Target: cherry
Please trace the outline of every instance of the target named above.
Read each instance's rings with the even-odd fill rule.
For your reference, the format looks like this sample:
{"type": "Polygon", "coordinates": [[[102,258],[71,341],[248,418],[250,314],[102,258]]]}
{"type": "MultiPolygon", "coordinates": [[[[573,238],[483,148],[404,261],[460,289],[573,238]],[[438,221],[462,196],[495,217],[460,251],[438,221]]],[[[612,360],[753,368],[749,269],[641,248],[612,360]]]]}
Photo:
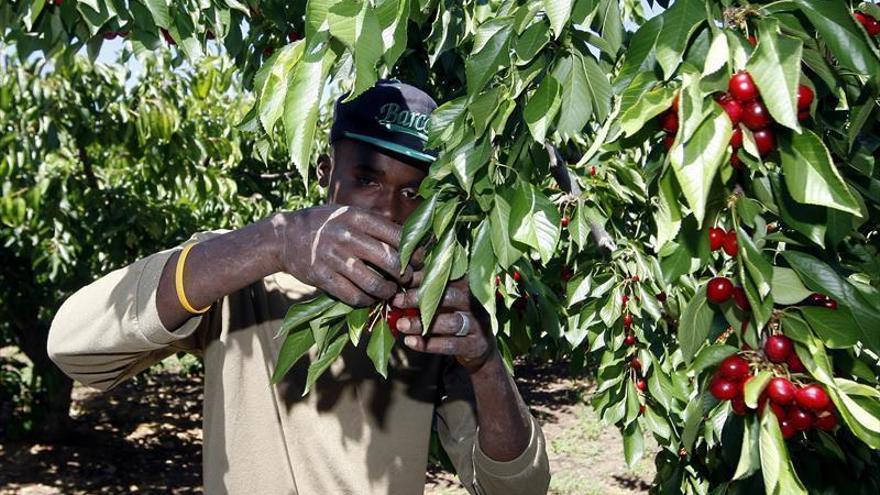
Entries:
{"type": "Polygon", "coordinates": [[[642,365],[640,361],[637,357],[633,357],[631,360],[630,364],[632,368],[638,371],[642,369],[642,365]]]}
{"type": "Polygon", "coordinates": [[[771,122],[771,117],[766,107],[760,101],[754,101],[745,105],[743,111],[742,121],[750,130],[758,130],[767,127],[771,122]]]}
{"type": "Polygon", "coordinates": [[[636,274],[631,277],[632,282],[639,282],[640,280],[640,276],[636,274]]]}
{"type": "Polygon", "coordinates": [[[514,281],[518,282],[520,281],[522,277],[519,271],[514,271],[513,276],[514,281]]]}
{"type": "Polygon", "coordinates": [[[674,112],[668,111],[661,115],[661,128],[668,133],[675,134],[678,130],[679,124],[678,115],[674,112]]]}
{"type": "Polygon", "coordinates": [[[165,29],[160,27],[160,31],[165,41],[170,45],[176,45],[176,41],[172,38],[169,32],[165,29]]]}
{"type": "Polygon", "coordinates": [[[733,97],[741,102],[748,102],[757,98],[759,94],[759,91],[748,72],[738,72],[730,79],[728,88],[729,92],[733,97]]]}
{"type": "Polygon", "coordinates": [[[780,422],[781,421],[786,419],[786,409],[780,405],[773,402],[768,403],[766,397],[762,403],[764,405],[762,410],[762,414],[769,408],[777,418],[780,422]]]}
{"type": "Polygon", "coordinates": [[[736,306],[740,308],[741,310],[746,312],[750,311],[751,307],[744,289],[742,286],[738,286],[733,289],[733,296],[736,306]]]}
{"type": "Polygon", "coordinates": [[[630,334],[631,335],[626,335],[625,339],[624,340],[624,344],[627,346],[633,346],[636,344],[636,340],[635,336],[630,334]]]}
{"type": "Polygon", "coordinates": [[[801,388],[796,393],[795,398],[799,406],[815,411],[822,411],[829,407],[831,402],[825,390],[820,385],[812,384],[801,388]]]}
{"type": "Polygon", "coordinates": [[[111,32],[106,32],[102,35],[105,40],[111,40],[117,37],[119,33],[110,31],[111,32]]]}
{"type": "Polygon", "coordinates": [[[659,302],[664,303],[665,303],[667,299],[667,295],[665,292],[661,292],[656,295],[656,298],[659,302]]]}
{"type": "Polygon", "coordinates": [[[836,300],[828,298],[824,303],[824,307],[825,307],[832,310],[836,310],[838,306],[838,304],[836,300]]]}
{"type": "Polygon", "coordinates": [[[302,36],[298,33],[294,31],[287,33],[287,37],[288,41],[292,43],[302,39],[302,36]]]}
{"type": "Polygon", "coordinates": [[[633,318],[631,314],[625,314],[623,318],[623,324],[625,328],[627,328],[631,327],[633,322],[633,318]]]}
{"type": "Polygon", "coordinates": [[[274,49],[271,47],[265,47],[262,52],[264,58],[268,58],[272,56],[274,53],[274,49]]]}
{"type": "Polygon", "coordinates": [[[738,397],[739,393],[737,383],[718,376],[714,378],[710,384],[710,393],[719,401],[731,400],[738,397]]]}
{"type": "Polygon", "coordinates": [[[747,413],[748,409],[743,399],[739,398],[735,398],[731,400],[731,405],[733,410],[735,414],[742,416],[747,413]]]}
{"type": "Polygon", "coordinates": [[[871,36],[877,36],[880,32],[880,23],[871,15],[860,12],[856,12],[855,15],[856,18],[859,22],[871,36]]]}
{"type": "Polygon", "coordinates": [[[837,426],[838,422],[837,417],[831,413],[826,412],[817,416],[814,422],[814,426],[819,429],[825,431],[831,431],[837,426]]]}
{"type": "Polygon", "coordinates": [[[63,2],[63,0],[52,0],[52,4],[55,6],[60,6],[63,2]]]}
{"type": "Polygon", "coordinates": [[[732,297],[733,291],[733,285],[731,281],[724,277],[715,277],[708,282],[707,287],[707,299],[714,304],[721,304],[727,301],[732,297]]]}
{"type": "Polygon", "coordinates": [[[671,134],[668,134],[664,137],[663,142],[664,147],[667,151],[669,150],[673,147],[675,140],[675,136],[671,134]]]}
{"type": "Polygon", "coordinates": [[[762,130],[755,131],[753,135],[760,156],[763,157],[770,153],[775,147],[775,137],[773,132],[769,129],[760,129],[762,130]]]}
{"type": "Polygon", "coordinates": [[[794,436],[798,432],[791,424],[788,420],[782,420],[780,423],[780,429],[782,434],[785,439],[788,439],[794,436]]]}
{"type": "Polygon", "coordinates": [[[708,234],[711,251],[715,251],[722,248],[725,235],[725,231],[723,229],[716,227],[710,227],[708,234]]]}
{"type": "Polygon", "coordinates": [[[646,407],[643,403],[641,406],[640,404],[639,413],[641,415],[645,413],[646,407]]]}
{"type": "Polygon", "coordinates": [[[644,379],[638,379],[635,384],[637,389],[640,391],[645,391],[647,387],[646,383],[644,379]]]}
{"type": "Polygon", "coordinates": [[[725,253],[732,257],[736,257],[738,252],[738,244],[736,232],[733,230],[729,230],[725,235],[723,243],[723,249],[725,253]]]}
{"type": "Polygon", "coordinates": [[[743,136],[742,129],[738,126],[733,129],[730,141],[730,145],[735,149],[739,149],[742,145],[743,140],[743,136]]]}
{"type": "Polygon", "coordinates": [[[386,320],[388,325],[391,331],[393,336],[396,338],[399,332],[397,328],[397,322],[401,316],[402,317],[407,316],[404,309],[398,308],[393,308],[387,313],[386,320]]]}
{"type": "Polygon", "coordinates": [[[747,377],[750,371],[748,361],[738,355],[734,355],[723,360],[719,367],[719,372],[721,376],[733,381],[739,381],[747,377]]]}
{"type": "Polygon", "coordinates": [[[797,107],[799,111],[808,110],[813,102],[814,97],[814,93],[812,89],[808,86],[802,84],[798,86],[797,101],[797,107]]]}
{"type": "Polygon", "coordinates": [[[718,102],[722,107],[733,125],[736,126],[741,120],[744,110],[742,104],[727,93],[723,93],[718,99],[718,102]]]}
{"type": "Polygon", "coordinates": [[[813,292],[809,297],[809,301],[812,305],[819,306],[824,306],[827,299],[828,301],[828,296],[817,292],[813,292]]]}
{"type": "MultiPolygon", "coordinates": [[[[589,173],[591,177],[596,175],[597,171],[595,166],[591,166],[589,173]]],[[[669,137],[668,135],[667,137],[669,137]]]]}
{"type": "Polygon", "coordinates": [[[770,361],[776,363],[780,363],[785,362],[792,353],[794,349],[792,340],[786,336],[777,334],[769,336],[764,345],[764,352],[770,361]]]}
{"type": "Polygon", "coordinates": [[[680,97],[680,93],[677,93],[674,97],[674,98],[671,105],[671,110],[676,113],[678,113],[679,109],[680,97]]]}
{"type": "Polygon", "coordinates": [[[802,373],[806,371],[805,367],[801,360],[796,353],[797,352],[792,352],[786,360],[786,364],[787,364],[790,372],[795,373],[802,373]]]}
{"type": "Polygon", "coordinates": [[[742,170],[744,167],[743,163],[738,155],[738,154],[735,150],[734,152],[731,156],[730,161],[732,167],[737,170],[742,170]]]}
{"type": "Polygon", "coordinates": [[[563,216],[560,221],[561,227],[565,228],[569,225],[570,221],[570,218],[567,216],[563,216]]]}
{"type": "Polygon", "coordinates": [[[803,121],[809,119],[811,115],[809,111],[809,110],[798,111],[797,117],[799,121],[803,121]]]}
{"type": "Polygon", "coordinates": [[[788,409],[787,418],[786,418],[793,427],[801,431],[807,430],[812,427],[815,417],[813,413],[804,410],[796,406],[793,406],[788,409]]]}
{"type": "Polygon", "coordinates": [[[757,43],[757,38],[753,35],[749,35],[747,38],[748,43],[753,46],[755,46],[757,43]]]}
{"type": "Polygon", "coordinates": [[[629,299],[630,298],[626,295],[622,295],[621,297],[621,301],[622,305],[626,305],[628,303],[629,299]]]}
{"type": "Polygon", "coordinates": [[[796,388],[790,381],[785,378],[779,377],[774,377],[767,383],[767,390],[768,396],[772,402],[783,406],[790,404],[795,400],[796,388]]]}
{"type": "Polygon", "coordinates": [[[573,277],[574,273],[572,269],[567,266],[563,266],[560,275],[560,277],[563,282],[567,282],[568,281],[573,277]]]}

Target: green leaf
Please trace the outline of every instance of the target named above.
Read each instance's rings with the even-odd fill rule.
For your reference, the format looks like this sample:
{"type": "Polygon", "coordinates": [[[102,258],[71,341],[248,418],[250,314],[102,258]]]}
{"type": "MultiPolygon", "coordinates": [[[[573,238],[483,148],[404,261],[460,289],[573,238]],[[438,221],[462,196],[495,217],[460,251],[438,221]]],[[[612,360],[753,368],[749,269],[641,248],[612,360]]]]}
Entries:
{"type": "Polygon", "coordinates": [[[500,267],[505,270],[521,257],[522,253],[512,243],[510,237],[510,206],[505,198],[498,194],[494,194],[494,206],[490,214],[491,240],[494,252],[500,267]]]}
{"type": "Polygon", "coordinates": [[[368,321],[370,313],[370,308],[358,308],[348,313],[346,317],[346,324],[351,342],[354,346],[358,346],[362,332],[368,321]]]}
{"type": "Polygon", "coordinates": [[[577,245],[579,249],[584,249],[588,242],[588,237],[590,233],[590,229],[586,212],[586,208],[582,199],[577,199],[577,205],[571,213],[570,223],[568,227],[572,241],[577,245]]]}
{"type": "Polygon", "coordinates": [[[383,376],[383,378],[387,378],[388,363],[395,339],[390,329],[386,319],[381,318],[374,327],[371,333],[370,340],[367,346],[367,354],[372,361],[377,372],[383,376]]]}
{"type": "Polygon", "coordinates": [[[664,78],[670,79],[682,61],[684,52],[689,40],[699,25],[706,21],[706,12],[703,2],[696,0],[678,0],[667,10],[662,14],[663,24],[656,45],[656,58],[663,70],[664,78]]]}
{"type": "MultiPolygon", "coordinates": [[[[552,79],[559,83],[560,90],[559,95],[560,108],[558,121],[556,126],[557,130],[564,138],[581,133],[584,127],[591,116],[593,111],[590,96],[590,89],[585,68],[581,56],[576,53],[566,56],[558,61],[552,72],[552,79]]],[[[527,122],[531,122],[531,111],[527,105],[527,122]]],[[[551,121],[553,116],[549,115],[546,120],[551,121]]],[[[536,141],[543,142],[536,137],[536,141]]]]}
{"type": "Polygon", "coordinates": [[[426,330],[430,328],[432,321],[448,282],[456,243],[455,228],[448,228],[432,251],[432,255],[425,269],[425,275],[419,289],[419,306],[422,322],[422,328],[426,330]]]}
{"type": "Polygon", "coordinates": [[[483,305],[489,315],[493,336],[498,334],[498,323],[496,315],[495,279],[495,269],[496,261],[490,238],[490,221],[486,218],[477,227],[472,246],[468,275],[470,289],[475,298],[483,305]]]}
{"type": "Polygon", "coordinates": [[[765,105],[776,122],[791,129],[800,130],[797,115],[797,94],[801,76],[802,40],[780,34],[776,23],[769,21],[759,22],[759,42],[746,68],[758,87],[765,105]]]}
{"type": "Polygon", "coordinates": [[[765,414],[761,417],[759,442],[762,472],[766,493],[775,493],[797,495],[807,495],[807,492],[797,475],[792,464],[775,414],[765,414]]]}
{"type": "Polygon", "coordinates": [[[307,183],[309,167],[321,100],[327,75],[336,58],[335,51],[326,48],[316,53],[306,53],[297,65],[284,102],[284,113],[282,118],[285,130],[285,136],[289,152],[303,181],[307,183]]]}
{"type": "Polygon", "coordinates": [[[773,266],[772,268],[773,272],[771,284],[771,294],[775,303],[782,305],[790,305],[798,303],[809,297],[811,293],[803,284],[795,271],[789,268],[773,266]]]}
{"type": "Polygon", "coordinates": [[[645,420],[647,425],[651,432],[666,440],[671,440],[672,430],[667,419],[656,412],[653,407],[646,406],[645,413],[645,420]]]}
{"type": "Polygon", "coordinates": [[[550,35],[547,23],[539,21],[528,27],[517,39],[514,47],[517,58],[521,65],[530,62],[549,41],[550,35]]]}
{"type": "Polygon", "coordinates": [[[664,86],[658,86],[643,95],[630,106],[623,111],[620,120],[620,125],[625,137],[632,136],[643,128],[645,124],[670,108],[673,100],[677,91],[672,88],[664,86]]]}
{"type": "Polygon", "coordinates": [[[741,226],[737,231],[739,254],[740,259],[747,269],[752,281],[758,290],[762,300],[770,293],[773,274],[772,267],[757,248],[751,238],[741,226]]]}
{"type": "Polygon", "coordinates": [[[462,122],[467,109],[468,99],[465,97],[461,97],[449,101],[440,106],[432,112],[431,121],[428,131],[429,137],[427,147],[433,149],[437,148],[447,140],[453,135],[457,122],[462,122]]]}
{"type": "Polygon", "coordinates": [[[760,429],[758,415],[750,414],[743,419],[744,431],[739,460],[733,478],[735,480],[746,478],[756,472],[760,466],[760,449],[755,447],[759,445],[760,429]]]}
{"type": "Polygon", "coordinates": [[[167,29],[171,29],[172,25],[171,18],[168,7],[167,0],[145,0],[146,7],[152,15],[154,23],[159,27],[167,29]]]}
{"type": "Polygon", "coordinates": [[[856,323],[849,312],[843,308],[836,310],[814,307],[802,307],[800,311],[817,335],[828,348],[850,348],[858,342],[860,334],[856,323]]]}
{"type": "Polygon", "coordinates": [[[312,332],[306,329],[303,329],[287,334],[280,350],[272,377],[272,383],[278,383],[301,357],[305,355],[315,342],[312,332]]]}
{"type": "Polygon", "coordinates": [[[708,304],[705,285],[703,285],[696,292],[682,312],[678,329],[678,337],[681,344],[682,355],[686,362],[690,363],[697,351],[707,339],[714,315],[714,311],[708,304]]]}
{"type": "Polygon", "coordinates": [[[571,15],[572,7],[574,3],[574,0],[543,0],[543,5],[551,24],[551,26],[556,38],[558,38],[562,32],[571,15]]]}
{"type": "Polygon", "coordinates": [[[699,431],[699,427],[703,420],[702,407],[702,396],[697,396],[687,404],[683,412],[683,419],[684,423],[681,436],[682,440],[682,444],[686,450],[691,451],[695,442],[699,431]]]}
{"type": "Polygon", "coordinates": [[[467,106],[472,118],[477,136],[481,136],[485,131],[497,109],[501,106],[500,100],[502,97],[502,87],[493,87],[474,98],[473,102],[467,106]]]}
{"type": "Polygon", "coordinates": [[[453,172],[461,186],[462,190],[469,194],[471,189],[474,177],[478,170],[484,166],[488,165],[492,150],[490,141],[487,139],[469,139],[453,150],[443,154],[436,162],[436,167],[442,167],[446,162],[450,164],[453,172]]]}
{"type": "MultiPolygon", "coordinates": [[[[664,23],[665,16],[657,15],[639,27],[631,39],[624,55],[624,62],[614,82],[615,93],[621,93],[640,73],[644,74],[652,71],[655,62],[654,51],[657,40],[664,23]]],[[[654,79],[653,73],[649,76],[654,79]]]]}
{"type": "Polygon", "coordinates": [[[827,44],[834,56],[843,66],[856,73],[870,76],[876,79],[880,73],[880,65],[876,49],[869,44],[863,32],[857,25],[846,5],[838,0],[794,0],[819,33],[820,39],[827,44]]]}
{"type": "Polygon", "coordinates": [[[744,401],[749,408],[756,409],[758,406],[758,398],[763,391],[767,384],[774,375],[768,370],[761,370],[745,383],[744,388],[744,401]]]}
{"type": "Polygon", "coordinates": [[[337,336],[333,342],[328,346],[323,354],[310,364],[307,375],[303,395],[304,397],[318,379],[340,355],[349,339],[348,334],[342,334],[337,336]]]}
{"type": "MultiPolygon", "coordinates": [[[[678,194],[672,169],[667,170],[658,183],[658,197],[657,208],[654,214],[654,219],[657,229],[655,251],[659,252],[668,242],[673,240],[678,234],[681,228],[682,215],[680,209],[677,198],[678,194]]],[[[687,259],[689,265],[690,256],[688,254],[687,259]]]]}
{"type": "Polygon", "coordinates": [[[401,270],[404,271],[410,260],[413,253],[431,227],[434,213],[439,196],[434,194],[420,204],[410,215],[405,222],[401,233],[400,254],[401,270]]]}
{"type": "Polygon", "coordinates": [[[623,431],[624,451],[624,455],[628,466],[634,467],[641,458],[644,451],[644,436],[638,422],[634,421],[627,426],[623,431]]]}
{"type": "Polygon", "coordinates": [[[859,206],[835,165],[829,152],[819,137],[810,130],[804,129],[803,133],[790,135],[781,133],[779,150],[781,155],[783,174],[790,193],[795,200],[801,203],[812,204],[837,209],[861,217],[861,212],[859,206]]]}
{"type": "Polygon", "coordinates": [[[512,31],[511,18],[500,18],[491,20],[480,25],[475,36],[474,50],[465,63],[465,69],[467,77],[467,83],[468,95],[473,95],[479,93],[492,76],[496,74],[500,66],[506,67],[509,63],[508,47],[512,31]]]}
{"type": "Polygon", "coordinates": [[[560,236],[560,215],[554,204],[540,191],[528,182],[520,180],[517,185],[511,207],[510,220],[511,238],[535,249],[545,265],[552,258],[560,236]]]}
{"type": "Polygon", "coordinates": [[[586,71],[586,81],[590,88],[590,96],[594,115],[598,121],[605,121],[610,112],[612,97],[612,88],[606,71],[600,67],[596,60],[589,54],[580,53],[580,59],[586,71]]]}
{"type": "Polygon", "coordinates": [[[689,371],[698,375],[705,369],[718,365],[726,358],[737,353],[738,349],[732,346],[721,344],[714,344],[702,348],[697,354],[694,360],[689,367],[689,371]]]}
{"type": "Polygon", "coordinates": [[[721,164],[726,156],[732,129],[731,122],[720,106],[714,105],[712,111],[697,128],[690,140],[685,143],[677,143],[670,153],[670,161],[684,195],[698,223],[702,224],[706,211],[706,206],[712,183],[721,164]]]}
{"type": "Polygon", "coordinates": [[[305,325],[310,321],[320,316],[332,307],[338,302],[325,294],[323,294],[317,297],[301,303],[296,303],[289,308],[276,335],[277,338],[301,327],[305,325]]]}
{"type": "Polygon", "coordinates": [[[787,186],[779,174],[770,174],[769,179],[777,200],[776,205],[779,209],[779,213],[785,225],[789,226],[802,234],[818,246],[824,246],[824,241],[826,229],[827,209],[812,205],[799,204],[792,198],[787,186]]]}
{"type": "Polygon", "coordinates": [[[540,143],[544,142],[547,131],[551,123],[559,110],[561,103],[561,86],[552,75],[548,75],[543,80],[537,89],[530,97],[523,111],[523,116],[528,126],[534,140],[540,143]]]}
{"type": "Polygon", "coordinates": [[[260,89],[259,98],[259,114],[261,123],[266,133],[272,136],[274,125],[282,115],[284,108],[284,102],[287,95],[288,86],[291,80],[289,76],[301,58],[306,44],[302,40],[297,42],[286,45],[266,61],[260,71],[267,70],[262,78],[263,84],[260,89]]]}

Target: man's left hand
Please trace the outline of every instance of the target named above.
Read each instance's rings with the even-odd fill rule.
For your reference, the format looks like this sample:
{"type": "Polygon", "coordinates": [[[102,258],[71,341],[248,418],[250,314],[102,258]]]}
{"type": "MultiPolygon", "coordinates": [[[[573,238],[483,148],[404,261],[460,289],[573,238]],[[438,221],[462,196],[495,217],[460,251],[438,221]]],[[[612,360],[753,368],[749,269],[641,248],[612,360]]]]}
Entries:
{"type": "MultiPolygon", "coordinates": [[[[400,317],[397,321],[397,329],[405,336],[404,343],[409,348],[421,352],[452,355],[471,373],[478,371],[482,366],[497,350],[495,340],[487,328],[485,312],[477,301],[471,295],[466,277],[447,284],[444,294],[428,333],[424,335],[420,317],[400,317]]],[[[397,294],[392,301],[392,306],[400,308],[417,308],[419,301],[419,287],[422,273],[417,272],[413,281],[413,287],[397,294]]]]}

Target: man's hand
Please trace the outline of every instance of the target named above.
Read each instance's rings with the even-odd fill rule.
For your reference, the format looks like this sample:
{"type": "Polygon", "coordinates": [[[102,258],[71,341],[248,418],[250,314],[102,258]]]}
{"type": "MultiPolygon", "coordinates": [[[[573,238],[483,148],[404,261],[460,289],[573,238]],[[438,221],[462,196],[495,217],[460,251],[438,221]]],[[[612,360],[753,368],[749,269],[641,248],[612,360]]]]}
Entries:
{"type": "Polygon", "coordinates": [[[398,250],[402,227],[379,215],[359,208],[335,205],[327,205],[276,215],[272,220],[278,242],[277,257],[278,270],[290,273],[303,282],[316,287],[352,306],[369,306],[380,300],[391,298],[398,291],[398,284],[407,284],[411,279],[414,271],[409,265],[401,276],[398,250]]]}
{"type": "MultiPolygon", "coordinates": [[[[477,372],[496,351],[495,339],[487,329],[485,312],[469,291],[467,279],[461,279],[448,284],[429,332],[423,337],[421,320],[417,317],[401,317],[397,322],[397,329],[406,336],[404,342],[411,349],[422,352],[450,355],[454,356],[471,373],[477,372]]],[[[422,273],[417,271],[410,289],[395,296],[392,305],[401,308],[418,307],[419,297],[419,285],[422,273]]]]}

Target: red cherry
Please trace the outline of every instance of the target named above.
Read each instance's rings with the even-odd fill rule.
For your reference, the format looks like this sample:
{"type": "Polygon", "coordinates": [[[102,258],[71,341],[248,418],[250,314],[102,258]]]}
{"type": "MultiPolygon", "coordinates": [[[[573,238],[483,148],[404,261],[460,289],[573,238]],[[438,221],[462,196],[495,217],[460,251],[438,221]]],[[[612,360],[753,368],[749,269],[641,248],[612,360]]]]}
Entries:
{"type": "Polygon", "coordinates": [[[814,422],[814,426],[819,429],[825,431],[831,431],[837,426],[838,422],[837,417],[831,413],[826,412],[821,414],[816,418],[814,422]]]}
{"type": "Polygon", "coordinates": [[[302,39],[302,37],[299,33],[295,32],[290,32],[287,34],[287,38],[290,43],[292,43],[302,39]]]}
{"type": "Polygon", "coordinates": [[[723,249],[725,253],[732,257],[737,256],[738,250],[738,244],[736,232],[733,230],[729,230],[725,235],[723,243],[723,249]]]}
{"type": "Polygon", "coordinates": [[[636,340],[635,336],[630,334],[631,335],[626,335],[625,339],[624,340],[624,344],[627,346],[633,346],[636,344],[636,340]]]}
{"type": "Polygon", "coordinates": [[[397,323],[400,317],[406,316],[404,310],[400,308],[392,308],[388,313],[386,317],[386,321],[392,333],[396,338],[398,334],[397,323]]]}
{"type": "Polygon", "coordinates": [[[798,120],[801,121],[808,120],[811,116],[809,110],[802,110],[804,111],[799,111],[797,115],[798,120]]]}
{"type": "Polygon", "coordinates": [[[746,312],[750,311],[751,307],[744,289],[742,286],[736,286],[733,291],[733,297],[736,305],[742,310],[746,312]]]}
{"type": "Polygon", "coordinates": [[[774,377],[767,383],[767,390],[768,396],[772,402],[784,406],[792,403],[795,398],[796,388],[790,381],[785,378],[779,377],[774,377]]]}
{"type": "Polygon", "coordinates": [[[797,104],[798,110],[808,110],[813,102],[814,97],[814,93],[812,89],[808,86],[802,84],[798,86],[797,100],[797,104]]]}
{"type": "Polygon", "coordinates": [[[745,105],[743,111],[742,121],[750,130],[758,130],[767,127],[771,122],[771,117],[766,107],[760,101],[754,101],[745,105]]]}
{"type": "Polygon", "coordinates": [[[792,353],[794,348],[792,340],[786,336],[777,334],[769,336],[764,345],[764,352],[770,361],[776,363],[780,363],[785,362],[792,353]]]}
{"type": "Polygon", "coordinates": [[[730,145],[735,149],[739,149],[742,145],[743,140],[743,136],[742,129],[737,125],[733,130],[730,141],[730,145]]]}
{"type": "Polygon", "coordinates": [[[420,313],[418,308],[404,308],[403,311],[404,316],[409,317],[420,317],[420,313]]]}
{"type": "Polygon", "coordinates": [[[738,155],[738,154],[735,150],[734,152],[731,156],[730,161],[732,167],[737,170],[742,170],[744,167],[743,163],[738,155]]]}
{"type": "Polygon", "coordinates": [[[627,328],[631,327],[633,322],[633,318],[631,314],[625,314],[623,318],[623,324],[625,328],[627,328]]]}
{"type": "Polygon", "coordinates": [[[718,369],[720,375],[729,380],[738,381],[746,378],[749,374],[749,363],[742,356],[734,355],[723,360],[718,369]]]}
{"type": "Polygon", "coordinates": [[[664,303],[665,303],[667,299],[667,295],[665,292],[661,292],[656,295],[656,298],[659,302],[664,303]]]}
{"type": "Polygon", "coordinates": [[[742,416],[747,413],[748,409],[743,399],[739,398],[735,398],[731,400],[731,405],[733,410],[735,414],[742,416]]]}
{"type": "Polygon", "coordinates": [[[855,15],[856,19],[861,23],[870,36],[877,36],[880,32],[880,23],[871,15],[860,12],[856,12],[855,15]]]}
{"type": "Polygon", "coordinates": [[[804,410],[796,406],[793,406],[788,409],[787,418],[786,418],[793,427],[801,431],[807,430],[812,427],[815,417],[812,413],[804,410]]]}
{"type": "Polygon", "coordinates": [[[830,298],[822,293],[815,292],[809,296],[809,301],[812,305],[819,306],[824,306],[826,301],[830,298]]]}
{"type": "Polygon", "coordinates": [[[744,110],[742,104],[730,95],[725,92],[718,100],[719,105],[721,105],[733,125],[736,126],[741,120],[744,110]]]}
{"type": "Polygon", "coordinates": [[[680,94],[680,93],[676,94],[672,102],[671,106],[671,110],[677,114],[679,110],[680,94]]]}
{"type": "Polygon", "coordinates": [[[784,420],[780,422],[780,429],[784,439],[788,439],[794,436],[798,432],[791,424],[788,420],[784,420]]]}
{"type": "Polygon", "coordinates": [[[268,58],[272,56],[274,53],[274,49],[271,47],[265,47],[262,52],[264,58],[268,58]]]}
{"type": "Polygon", "coordinates": [[[711,251],[715,251],[722,248],[724,240],[725,235],[725,231],[723,229],[716,227],[710,227],[708,234],[711,251]]]}
{"type": "Polygon", "coordinates": [[[639,282],[640,280],[640,279],[639,275],[636,274],[631,277],[632,282],[639,282]]]}
{"type": "Polygon", "coordinates": [[[641,406],[640,404],[639,413],[640,415],[645,413],[646,407],[643,403],[641,406]]]}
{"type": "Polygon", "coordinates": [[[647,387],[646,383],[644,379],[638,379],[635,384],[637,389],[640,391],[645,391],[647,387]]]}
{"type": "Polygon", "coordinates": [[[801,360],[796,353],[797,352],[792,352],[786,360],[790,373],[803,373],[807,370],[801,360]]]}
{"type": "Polygon", "coordinates": [[[729,300],[732,296],[734,287],[731,281],[724,277],[715,277],[708,282],[707,287],[707,299],[714,304],[721,304],[729,300]]]}
{"type": "Polygon", "coordinates": [[[518,282],[520,281],[522,276],[521,276],[520,272],[516,271],[514,271],[513,276],[514,281],[518,282]]]}
{"type": "Polygon", "coordinates": [[[760,156],[763,157],[770,153],[776,146],[774,133],[769,129],[762,129],[754,132],[753,136],[760,156]]]}
{"type": "Polygon", "coordinates": [[[63,0],[52,0],[53,5],[58,6],[60,6],[63,2],[63,0]]]}
{"type": "Polygon", "coordinates": [[[642,370],[642,365],[640,361],[637,357],[633,357],[631,360],[630,364],[632,368],[638,371],[642,370]]]}
{"type": "Polygon", "coordinates": [[[111,32],[106,32],[102,35],[105,40],[111,40],[117,37],[118,33],[110,31],[111,32]]]}
{"type": "Polygon", "coordinates": [[[738,72],[730,79],[728,88],[729,92],[733,97],[741,102],[748,102],[753,100],[758,97],[759,91],[748,72],[738,72]]]}
{"type": "Polygon", "coordinates": [[[671,150],[674,145],[675,140],[675,136],[672,134],[666,134],[663,139],[663,145],[666,150],[671,150]]]}
{"type": "Polygon", "coordinates": [[[821,411],[826,409],[831,403],[830,399],[824,389],[820,386],[816,384],[812,384],[801,388],[796,392],[795,398],[799,406],[815,411],[821,411]]]}
{"type": "Polygon", "coordinates": [[[165,29],[160,27],[160,31],[165,41],[170,45],[176,45],[176,41],[172,38],[169,32],[165,29]]]}
{"type": "Polygon", "coordinates": [[[626,305],[628,303],[629,299],[630,298],[626,295],[622,295],[621,297],[621,301],[622,305],[626,305]]]}
{"type": "Polygon", "coordinates": [[[827,299],[824,303],[824,307],[829,308],[827,309],[835,310],[838,308],[838,304],[836,300],[832,299],[827,299]]]}
{"type": "Polygon", "coordinates": [[[596,168],[595,166],[591,166],[589,174],[591,175],[589,176],[595,176],[597,172],[596,168]]]}
{"type": "Polygon", "coordinates": [[[562,281],[566,282],[568,281],[573,277],[574,273],[572,269],[564,265],[561,271],[560,277],[562,281]]]}
{"type": "Polygon", "coordinates": [[[710,384],[710,393],[719,401],[731,400],[738,397],[738,390],[737,383],[723,378],[721,376],[714,378],[710,384]]]}
{"type": "Polygon", "coordinates": [[[763,406],[762,411],[762,415],[769,408],[777,418],[780,422],[781,421],[786,419],[786,409],[782,406],[771,401],[765,397],[761,403],[763,406]]]}
{"type": "Polygon", "coordinates": [[[563,216],[561,219],[560,223],[563,228],[567,227],[568,226],[570,222],[570,218],[567,216],[563,216]]]}
{"type": "Polygon", "coordinates": [[[749,35],[747,38],[748,43],[753,46],[755,46],[757,43],[757,38],[753,35],[749,35]]]}
{"type": "Polygon", "coordinates": [[[668,111],[661,115],[661,128],[668,133],[673,134],[677,132],[679,126],[679,122],[677,113],[668,111]]]}

